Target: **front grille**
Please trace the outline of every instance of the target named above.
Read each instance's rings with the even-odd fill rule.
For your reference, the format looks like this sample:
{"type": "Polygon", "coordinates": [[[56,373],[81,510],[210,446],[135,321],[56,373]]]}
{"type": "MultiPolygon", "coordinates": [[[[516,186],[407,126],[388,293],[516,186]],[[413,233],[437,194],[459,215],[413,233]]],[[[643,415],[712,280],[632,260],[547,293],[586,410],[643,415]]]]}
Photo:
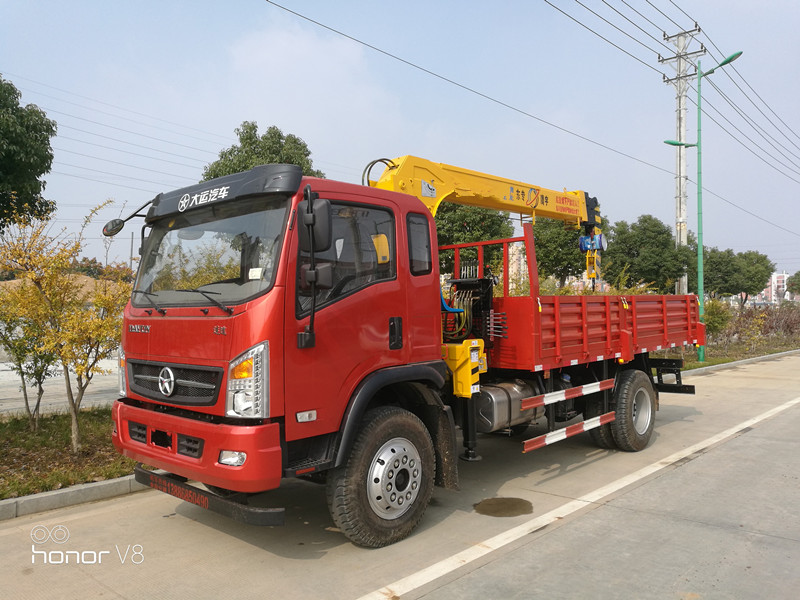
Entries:
{"type": "Polygon", "coordinates": [[[164,401],[175,404],[193,405],[197,406],[214,404],[217,398],[222,379],[223,370],[219,368],[144,362],[129,360],[128,365],[131,389],[138,394],[157,401],[164,401]],[[168,396],[163,394],[159,386],[159,378],[165,366],[169,368],[174,377],[174,392],[168,396]]]}

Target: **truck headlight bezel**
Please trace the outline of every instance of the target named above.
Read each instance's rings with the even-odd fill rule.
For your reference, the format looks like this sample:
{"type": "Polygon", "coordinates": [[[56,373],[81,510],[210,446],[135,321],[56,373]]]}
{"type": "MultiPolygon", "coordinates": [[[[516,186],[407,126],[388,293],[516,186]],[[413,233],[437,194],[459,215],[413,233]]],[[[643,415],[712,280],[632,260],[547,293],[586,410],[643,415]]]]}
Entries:
{"type": "Polygon", "coordinates": [[[269,414],[269,344],[265,341],[245,351],[230,362],[227,375],[226,402],[226,416],[237,418],[267,418],[269,414]]]}

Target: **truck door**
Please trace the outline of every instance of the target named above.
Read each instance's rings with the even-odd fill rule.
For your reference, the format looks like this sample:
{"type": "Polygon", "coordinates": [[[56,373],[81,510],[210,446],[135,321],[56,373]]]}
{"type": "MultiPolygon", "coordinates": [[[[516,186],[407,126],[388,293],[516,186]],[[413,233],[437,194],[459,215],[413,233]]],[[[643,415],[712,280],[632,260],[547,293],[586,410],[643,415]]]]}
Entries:
{"type": "Polygon", "coordinates": [[[294,276],[287,277],[285,377],[285,418],[286,440],[292,440],[336,431],[353,390],[364,377],[377,369],[403,363],[408,353],[403,331],[406,309],[405,289],[397,279],[397,219],[392,208],[351,203],[331,199],[333,241],[329,250],[315,254],[317,266],[330,263],[333,274],[332,288],[316,290],[315,344],[312,348],[297,348],[296,337],[308,323],[311,309],[311,292],[300,280],[301,265],[309,263],[309,255],[298,250],[296,226],[292,250],[296,260],[294,276]]]}

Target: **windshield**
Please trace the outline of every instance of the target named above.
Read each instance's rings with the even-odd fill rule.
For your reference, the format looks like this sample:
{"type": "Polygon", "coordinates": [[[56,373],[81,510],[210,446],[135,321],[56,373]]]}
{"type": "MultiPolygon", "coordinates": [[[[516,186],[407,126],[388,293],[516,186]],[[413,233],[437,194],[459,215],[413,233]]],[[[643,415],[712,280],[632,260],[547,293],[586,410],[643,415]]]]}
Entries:
{"type": "Polygon", "coordinates": [[[236,304],[266,291],[272,286],[279,257],[288,205],[288,198],[271,196],[221,205],[212,205],[206,208],[169,216],[155,222],[145,241],[135,289],[145,293],[133,293],[134,306],[171,305],[183,305],[236,304]],[[184,293],[191,289],[195,293],[184,293]]]}

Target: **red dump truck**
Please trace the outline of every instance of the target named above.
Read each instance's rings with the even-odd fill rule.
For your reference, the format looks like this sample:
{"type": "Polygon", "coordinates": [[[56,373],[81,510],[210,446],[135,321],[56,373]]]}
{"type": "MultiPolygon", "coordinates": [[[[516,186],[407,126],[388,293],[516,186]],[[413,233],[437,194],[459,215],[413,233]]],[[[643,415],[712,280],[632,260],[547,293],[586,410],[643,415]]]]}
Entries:
{"type": "Polygon", "coordinates": [[[434,486],[458,487],[458,458],[477,461],[480,436],[501,432],[523,433],[532,422],[546,423],[548,432],[521,443],[523,453],[586,431],[602,447],[636,452],[649,444],[661,392],[694,393],[680,381],[681,360],[652,358],[651,351],[705,342],[696,296],[540,296],[531,219],[555,218],[580,231],[589,277],[594,277],[603,245],[596,200],[583,192],[556,191],[408,156],[370,163],[364,186],[306,177],[293,165],[265,165],[157,196],[126,219],[109,222],[103,233],[114,236],[131,217],[143,217],[141,260],[132,296],[125,310],[119,366],[120,397],[113,406],[113,443],[121,453],[138,461],[136,480],[189,502],[251,524],[283,525],[284,508],[248,505],[250,496],[280,487],[283,478],[303,477],[325,484],[332,521],[355,544],[377,548],[406,538],[421,520],[434,486]],[[443,201],[529,215],[521,237],[438,248],[433,214],[443,201]],[[369,181],[370,170],[381,162],[385,168],[378,181],[369,181]]]}

